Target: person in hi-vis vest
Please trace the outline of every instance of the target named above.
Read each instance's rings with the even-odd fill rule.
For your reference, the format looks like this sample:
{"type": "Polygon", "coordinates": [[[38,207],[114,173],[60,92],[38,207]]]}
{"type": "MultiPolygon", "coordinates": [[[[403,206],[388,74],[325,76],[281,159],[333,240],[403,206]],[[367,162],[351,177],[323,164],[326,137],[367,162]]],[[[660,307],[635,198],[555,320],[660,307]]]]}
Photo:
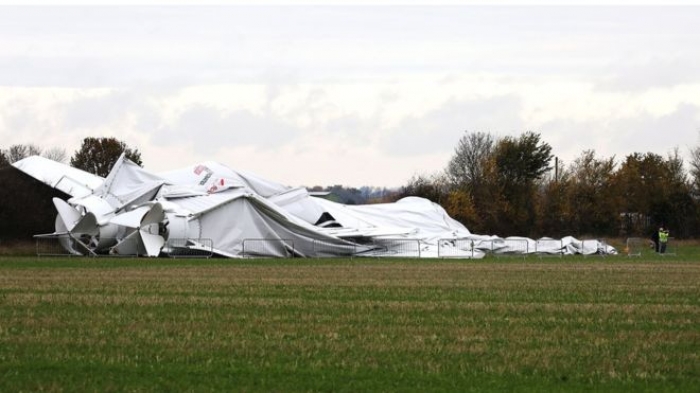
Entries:
{"type": "Polygon", "coordinates": [[[669,231],[663,227],[661,227],[658,234],[659,236],[659,248],[658,252],[661,253],[665,253],[668,241],[669,235],[669,231]]]}

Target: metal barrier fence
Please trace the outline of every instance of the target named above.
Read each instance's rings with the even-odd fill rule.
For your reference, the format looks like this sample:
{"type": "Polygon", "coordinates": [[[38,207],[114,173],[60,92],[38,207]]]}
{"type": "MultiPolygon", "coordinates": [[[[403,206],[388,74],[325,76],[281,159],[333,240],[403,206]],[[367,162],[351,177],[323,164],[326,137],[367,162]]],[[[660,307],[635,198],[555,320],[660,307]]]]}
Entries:
{"type": "Polygon", "coordinates": [[[118,243],[117,238],[111,237],[94,238],[90,237],[77,238],[64,234],[56,236],[35,236],[36,248],[36,253],[38,257],[45,256],[88,256],[92,257],[103,256],[123,256],[116,254],[109,254],[110,248],[118,243]]]}
{"type": "MultiPolygon", "coordinates": [[[[348,256],[404,257],[473,258],[478,254],[481,258],[485,252],[498,257],[517,256],[523,258],[532,253],[541,256],[561,256],[568,253],[563,244],[563,240],[549,239],[542,239],[535,241],[528,239],[503,239],[477,240],[465,238],[459,239],[439,239],[436,245],[423,243],[418,239],[392,238],[376,239],[370,244],[340,244],[318,239],[298,245],[291,239],[260,239],[243,239],[241,253],[242,257],[266,257],[285,258],[314,256],[321,257],[348,256]]],[[[97,253],[90,251],[87,244],[80,240],[67,236],[36,237],[36,256],[68,256],[79,255],[66,250],[67,246],[88,256],[103,257],[131,257],[145,256],[141,253],[120,255],[106,247],[97,253]]],[[[211,258],[214,254],[213,239],[182,239],[168,239],[163,249],[163,254],[175,258],[211,258]]],[[[578,244],[573,244],[571,252],[577,251],[585,255],[606,255],[604,251],[607,243],[593,239],[587,239],[578,244]]],[[[650,241],[643,238],[627,238],[625,252],[626,256],[640,256],[645,248],[649,248],[650,241]]],[[[676,255],[670,237],[665,255],[676,255]]],[[[117,239],[102,239],[101,243],[115,244],[117,239]]]]}
{"type": "Polygon", "coordinates": [[[242,257],[269,257],[288,258],[297,256],[297,253],[294,247],[294,241],[291,239],[266,239],[244,239],[242,243],[242,257]]]}
{"type": "Polygon", "coordinates": [[[458,258],[468,256],[473,259],[475,252],[474,251],[475,241],[472,239],[438,239],[438,258],[458,258]]]}
{"type": "Polygon", "coordinates": [[[68,235],[64,235],[59,237],[35,237],[36,245],[36,253],[38,257],[45,256],[79,256],[71,253],[62,245],[62,242],[70,243],[71,241],[68,235]]]}
{"type": "Polygon", "coordinates": [[[174,258],[182,257],[189,258],[211,258],[213,255],[213,240],[206,238],[193,239],[179,238],[168,239],[166,245],[169,249],[168,252],[168,256],[174,258]]]}
{"type": "Polygon", "coordinates": [[[593,239],[585,239],[581,241],[581,247],[580,252],[584,257],[593,256],[599,256],[604,257],[608,255],[605,251],[608,244],[605,240],[593,239]]]}
{"type": "Polygon", "coordinates": [[[546,256],[556,256],[561,257],[564,252],[563,240],[551,239],[540,239],[535,242],[535,253],[541,257],[546,256]]]}
{"type": "Polygon", "coordinates": [[[419,239],[405,239],[401,238],[391,239],[374,239],[373,244],[374,250],[369,253],[371,255],[382,256],[405,257],[421,257],[421,243],[419,239]]]}
{"type": "Polygon", "coordinates": [[[677,255],[675,251],[676,249],[674,243],[676,242],[672,241],[675,239],[673,237],[669,237],[667,242],[665,248],[664,252],[659,251],[659,255],[662,256],[675,256],[677,255]]]}
{"type": "Polygon", "coordinates": [[[647,239],[635,237],[627,238],[625,247],[625,251],[628,257],[641,257],[642,253],[644,249],[649,247],[650,242],[647,239]]]}
{"type": "Polygon", "coordinates": [[[491,240],[491,251],[495,256],[499,257],[516,256],[525,258],[530,252],[529,243],[528,239],[503,239],[501,240],[491,240]]]}
{"type": "Polygon", "coordinates": [[[349,244],[341,245],[328,242],[324,240],[314,239],[312,251],[314,256],[319,257],[331,257],[341,255],[352,257],[358,252],[358,248],[364,248],[360,245],[356,244],[349,244]],[[339,250],[343,252],[338,253],[339,250]]]}
{"type": "MultiPolygon", "coordinates": [[[[45,256],[88,256],[93,257],[107,255],[107,249],[118,242],[116,238],[100,238],[99,240],[92,238],[77,238],[65,234],[56,236],[35,236],[36,248],[36,253],[38,257],[45,256]],[[98,247],[102,247],[105,249],[99,252],[94,250],[98,247]]],[[[120,255],[111,255],[115,257],[120,255]]]]}
{"type": "MultiPolygon", "coordinates": [[[[39,236],[35,237],[36,245],[36,253],[38,257],[47,256],[80,256],[103,257],[139,257],[148,255],[144,252],[139,252],[139,247],[135,246],[135,253],[127,254],[118,254],[115,250],[111,250],[111,246],[118,243],[117,238],[105,238],[101,239],[101,243],[110,245],[100,250],[94,251],[94,247],[79,239],[74,238],[66,234],[58,236],[39,236]],[[70,252],[69,249],[74,249],[77,253],[70,252]]],[[[168,255],[174,257],[203,257],[208,258],[213,256],[213,241],[210,239],[169,239],[164,248],[168,255]]]]}
{"type": "Polygon", "coordinates": [[[642,256],[643,250],[647,250],[648,253],[654,253],[660,256],[676,256],[673,238],[670,236],[664,248],[660,246],[660,250],[657,252],[655,245],[651,240],[644,238],[628,238],[626,242],[626,253],[628,257],[637,256],[642,256]]]}

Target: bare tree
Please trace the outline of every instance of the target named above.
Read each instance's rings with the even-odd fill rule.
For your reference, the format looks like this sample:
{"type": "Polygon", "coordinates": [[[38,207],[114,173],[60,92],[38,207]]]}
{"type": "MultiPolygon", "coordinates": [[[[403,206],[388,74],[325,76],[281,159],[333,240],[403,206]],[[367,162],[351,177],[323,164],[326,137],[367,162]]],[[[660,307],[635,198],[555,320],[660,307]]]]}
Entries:
{"type": "Polygon", "coordinates": [[[469,133],[467,132],[459,141],[454,154],[448,164],[447,171],[447,175],[450,182],[456,186],[465,186],[468,188],[473,188],[481,182],[485,175],[485,171],[486,161],[491,157],[494,145],[494,140],[491,134],[480,132],[469,133]]]}
{"type": "Polygon", "coordinates": [[[30,144],[17,144],[9,147],[5,153],[6,158],[8,162],[13,163],[18,161],[24,158],[35,155],[41,155],[42,149],[36,145],[30,144]]]}
{"type": "Polygon", "coordinates": [[[700,145],[695,147],[690,150],[690,162],[689,160],[690,168],[691,181],[692,186],[692,190],[695,196],[700,196],[700,145]]]}
{"type": "Polygon", "coordinates": [[[48,159],[61,163],[67,163],[68,156],[64,148],[54,147],[47,150],[43,153],[43,156],[48,159]]]}

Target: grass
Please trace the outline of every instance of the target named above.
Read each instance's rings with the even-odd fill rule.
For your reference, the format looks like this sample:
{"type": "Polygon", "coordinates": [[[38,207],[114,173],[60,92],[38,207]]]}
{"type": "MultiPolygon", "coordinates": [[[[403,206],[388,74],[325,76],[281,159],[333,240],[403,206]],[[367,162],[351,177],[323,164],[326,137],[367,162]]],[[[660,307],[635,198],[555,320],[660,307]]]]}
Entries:
{"type": "Polygon", "coordinates": [[[696,391],[700,383],[700,271],[700,250],[692,245],[678,248],[678,256],[660,258],[652,254],[640,257],[490,258],[481,261],[328,259],[318,260],[210,260],[43,258],[0,257],[0,391],[402,391],[642,391],[655,392],[696,391]]]}

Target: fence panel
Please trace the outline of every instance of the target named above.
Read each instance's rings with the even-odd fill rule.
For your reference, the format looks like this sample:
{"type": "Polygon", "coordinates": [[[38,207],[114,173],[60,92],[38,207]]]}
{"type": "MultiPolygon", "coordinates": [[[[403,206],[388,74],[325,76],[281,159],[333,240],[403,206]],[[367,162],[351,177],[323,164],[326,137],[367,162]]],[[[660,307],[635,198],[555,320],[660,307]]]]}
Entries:
{"type": "Polygon", "coordinates": [[[36,245],[36,253],[37,257],[46,256],[80,256],[70,252],[65,248],[64,244],[70,244],[72,239],[67,235],[63,235],[59,237],[35,237],[36,245]]]}
{"type": "Polygon", "coordinates": [[[175,238],[171,239],[168,239],[167,243],[168,251],[168,256],[174,258],[211,258],[213,255],[213,240],[206,238],[193,239],[181,238],[175,238]]]}
{"type": "Polygon", "coordinates": [[[366,255],[397,257],[421,257],[421,245],[419,239],[388,238],[380,239],[373,239],[373,245],[379,249],[370,252],[366,255]]]}
{"type": "Polygon", "coordinates": [[[475,242],[471,239],[440,239],[438,242],[438,258],[463,258],[465,257],[474,258],[474,248],[475,242]]]}
{"type": "Polygon", "coordinates": [[[313,244],[313,255],[316,257],[329,257],[346,256],[353,257],[358,251],[359,245],[355,244],[331,244],[324,240],[314,239],[313,244]]]}
{"type": "Polygon", "coordinates": [[[297,254],[294,248],[294,243],[292,239],[276,239],[244,239],[242,245],[242,253],[243,257],[265,257],[288,258],[294,257],[297,254]]]}
{"type": "Polygon", "coordinates": [[[502,239],[491,239],[487,240],[474,240],[474,248],[486,254],[491,254],[498,257],[499,250],[504,244],[502,239]]]}
{"type": "Polygon", "coordinates": [[[112,237],[104,237],[100,238],[94,237],[80,237],[82,238],[73,237],[67,234],[61,235],[41,235],[35,236],[36,244],[37,256],[88,256],[92,257],[105,256],[110,252],[111,246],[117,243],[117,239],[112,237]]]}
{"type": "Polygon", "coordinates": [[[541,257],[546,256],[556,256],[561,257],[564,252],[563,245],[563,241],[560,239],[538,239],[535,244],[535,253],[541,257]]]}
{"type": "Polygon", "coordinates": [[[673,237],[669,237],[667,242],[666,245],[664,252],[659,252],[660,257],[661,256],[676,256],[676,250],[675,246],[674,239],[673,237]]]}
{"type": "Polygon", "coordinates": [[[579,251],[584,257],[593,256],[601,256],[603,257],[607,255],[601,247],[605,247],[607,245],[604,241],[596,239],[585,239],[581,241],[581,248],[579,251]]]}
{"type": "MultiPolygon", "coordinates": [[[[36,256],[85,256],[117,258],[122,257],[140,257],[145,255],[138,251],[139,245],[134,241],[134,252],[126,254],[119,254],[114,250],[106,248],[96,252],[91,251],[87,244],[78,239],[72,238],[67,235],[62,235],[57,237],[51,236],[41,236],[35,237],[36,243],[36,256]],[[67,250],[72,249],[78,253],[73,253],[67,250]]],[[[189,257],[191,258],[202,257],[208,258],[213,256],[213,241],[210,239],[169,239],[166,246],[169,256],[174,257],[189,257]]],[[[115,238],[113,243],[117,243],[115,238]]]]}
{"type": "Polygon", "coordinates": [[[492,251],[494,255],[499,257],[510,256],[519,256],[524,258],[530,253],[530,249],[528,240],[524,239],[505,239],[497,241],[491,240],[492,251]]]}
{"type": "Polygon", "coordinates": [[[635,237],[627,238],[625,250],[628,257],[641,257],[642,253],[645,248],[649,246],[649,242],[647,239],[635,237]]]}

